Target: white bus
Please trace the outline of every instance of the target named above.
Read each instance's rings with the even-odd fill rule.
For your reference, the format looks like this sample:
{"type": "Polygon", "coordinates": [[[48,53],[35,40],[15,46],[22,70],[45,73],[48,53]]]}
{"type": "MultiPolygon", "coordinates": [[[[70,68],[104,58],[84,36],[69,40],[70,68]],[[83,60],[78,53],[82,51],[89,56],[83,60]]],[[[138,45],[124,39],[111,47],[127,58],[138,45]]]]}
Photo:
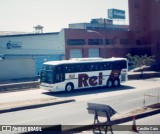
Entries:
{"type": "Polygon", "coordinates": [[[126,58],[111,58],[107,59],[101,58],[74,58],[74,59],[58,61],[52,61],[43,63],[43,69],[41,70],[40,83],[40,88],[48,90],[54,92],[60,91],[64,91],[69,92],[74,90],[77,89],[89,88],[106,86],[108,87],[112,87],[112,86],[116,87],[120,86],[121,83],[127,81],[128,77],[127,73],[128,71],[128,63],[126,58]]]}

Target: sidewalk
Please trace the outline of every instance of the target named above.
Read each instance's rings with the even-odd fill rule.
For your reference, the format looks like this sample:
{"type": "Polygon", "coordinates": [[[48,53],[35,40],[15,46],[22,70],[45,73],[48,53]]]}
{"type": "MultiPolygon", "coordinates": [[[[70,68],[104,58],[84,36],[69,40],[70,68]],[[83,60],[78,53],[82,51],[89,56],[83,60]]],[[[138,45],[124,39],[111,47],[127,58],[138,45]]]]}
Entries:
{"type": "Polygon", "coordinates": [[[141,72],[135,72],[129,71],[128,74],[128,78],[129,80],[138,79],[146,79],[156,77],[160,77],[160,72],[150,71],[144,71],[142,75],[141,76],[141,72]]]}
{"type": "Polygon", "coordinates": [[[17,102],[0,104],[0,114],[2,113],[11,112],[23,110],[27,109],[31,109],[43,107],[48,106],[60,104],[65,103],[73,102],[76,100],[72,99],[59,99],[55,98],[51,99],[44,99],[46,98],[42,99],[29,100],[23,101],[17,101],[17,102]]]}
{"type": "Polygon", "coordinates": [[[38,78],[34,77],[32,78],[26,78],[18,79],[6,80],[0,81],[0,85],[7,84],[11,84],[14,83],[12,84],[16,83],[27,82],[34,82],[38,81],[38,78]]]}

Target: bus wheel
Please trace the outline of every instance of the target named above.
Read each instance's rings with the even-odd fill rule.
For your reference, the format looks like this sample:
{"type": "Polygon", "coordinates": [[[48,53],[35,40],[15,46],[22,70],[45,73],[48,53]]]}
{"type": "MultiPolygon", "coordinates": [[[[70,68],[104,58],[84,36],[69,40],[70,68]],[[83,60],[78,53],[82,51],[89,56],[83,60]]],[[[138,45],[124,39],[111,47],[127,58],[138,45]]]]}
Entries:
{"type": "Polygon", "coordinates": [[[67,92],[70,92],[74,90],[74,85],[72,83],[68,83],[65,88],[66,93],[67,92]]]}
{"type": "Polygon", "coordinates": [[[112,87],[113,85],[112,79],[111,81],[110,78],[107,82],[107,87],[112,87]]]}
{"type": "Polygon", "coordinates": [[[120,80],[119,79],[115,79],[113,84],[114,86],[115,87],[121,86],[120,85],[120,80]]]}

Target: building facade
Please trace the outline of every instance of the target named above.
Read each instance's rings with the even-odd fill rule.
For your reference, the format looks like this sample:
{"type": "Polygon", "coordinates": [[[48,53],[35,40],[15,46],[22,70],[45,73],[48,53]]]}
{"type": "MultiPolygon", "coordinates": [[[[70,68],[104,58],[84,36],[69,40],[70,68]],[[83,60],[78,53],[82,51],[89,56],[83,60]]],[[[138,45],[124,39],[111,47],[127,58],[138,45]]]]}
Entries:
{"type": "Polygon", "coordinates": [[[151,51],[147,54],[154,55],[155,55],[156,59],[156,60],[160,62],[160,14],[159,16],[160,8],[160,0],[128,0],[129,8],[129,14],[130,26],[130,30],[132,33],[132,41],[133,45],[141,46],[145,46],[147,50],[148,49],[151,51]]]}
{"type": "Polygon", "coordinates": [[[160,0],[128,0],[129,14],[129,19],[130,23],[129,27],[120,25],[119,28],[111,23],[109,24],[104,24],[103,21],[97,21],[103,23],[98,24],[95,18],[91,23],[87,23],[71,24],[69,29],[65,29],[66,59],[74,57],[92,57],[97,56],[106,58],[113,57],[125,57],[129,52],[133,55],[143,55],[147,54],[148,56],[155,55],[156,61],[160,63],[160,18],[158,14],[160,11],[160,0]]]}
{"type": "Polygon", "coordinates": [[[97,19],[92,19],[90,23],[84,23],[70,24],[68,28],[63,29],[59,32],[53,33],[40,33],[30,34],[8,35],[0,35],[0,55],[5,55],[2,57],[9,58],[23,58],[30,57],[35,58],[36,66],[36,73],[38,73],[42,67],[42,63],[46,61],[53,60],[57,60],[84,57],[100,57],[104,58],[117,57],[125,57],[129,53],[133,55],[145,55],[143,54],[151,55],[155,55],[157,62],[160,62],[160,19],[159,15],[160,9],[160,0],[128,0],[129,13],[129,17],[130,25],[114,25],[112,20],[99,18],[97,19]]]}
{"type": "Polygon", "coordinates": [[[38,74],[42,67],[42,63],[46,61],[55,60],[59,60],[64,59],[65,49],[64,35],[64,31],[62,29],[60,32],[54,33],[47,33],[31,34],[27,34],[9,35],[1,35],[0,38],[0,54],[6,59],[33,58],[35,58],[36,69],[36,73],[38,74]]]}
{"type": "Polygon", "coordinates": [[[117,30],[122,31],[128,31],[129,27],[128,25],[117,25],[113,24],[113,20],[112,19],[98,18],[97,19],[93,19],[89,22],[91,23],[79,23],[69,24],[69,28],[72,29],[80,29],[95,30],[100,30],[115,31],[119,31],[117,30]]]}
{"type": "Polygon", "coordinates": [[[0,59],[0,71],[1,69],[0,76],[0,81],[12,80],[23,79],[23,78],[26,79],[26,78],[34,80],[36,77],[35,68],[36,70],[35,65],[35,59],[31,58],[22,58],[24,59],[20,58],[15,58],[13,59],[0,59]]]}
{"type": "Polygon", "coordinates": [[[111,31],[105,30],[97,30],[77,29],[65,29],[65,33],[66,53],[66,59],[68,59],[78,57],[78,58],[83,57],[101,57],[105,58],[110,57],[120,57],[125,55],[128,50],[129,52],[130,46],[129,40],[130,36],[128,31],[110,30],[111,31]]]}

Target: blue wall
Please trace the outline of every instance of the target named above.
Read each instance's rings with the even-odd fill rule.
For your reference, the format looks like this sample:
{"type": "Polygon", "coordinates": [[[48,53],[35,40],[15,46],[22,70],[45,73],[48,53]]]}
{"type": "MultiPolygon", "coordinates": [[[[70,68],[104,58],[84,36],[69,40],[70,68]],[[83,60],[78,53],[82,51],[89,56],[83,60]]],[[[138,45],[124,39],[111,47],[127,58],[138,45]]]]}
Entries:
{"type": "Polygon", "coordinates": [[[35,59],[36,73],[37,76],[40,72],[42,68],[44,62],[50,61],[54,61],[61,60],[61,55],[46,55],[42,56],[36,56],[34,57],[35,59]]]}

